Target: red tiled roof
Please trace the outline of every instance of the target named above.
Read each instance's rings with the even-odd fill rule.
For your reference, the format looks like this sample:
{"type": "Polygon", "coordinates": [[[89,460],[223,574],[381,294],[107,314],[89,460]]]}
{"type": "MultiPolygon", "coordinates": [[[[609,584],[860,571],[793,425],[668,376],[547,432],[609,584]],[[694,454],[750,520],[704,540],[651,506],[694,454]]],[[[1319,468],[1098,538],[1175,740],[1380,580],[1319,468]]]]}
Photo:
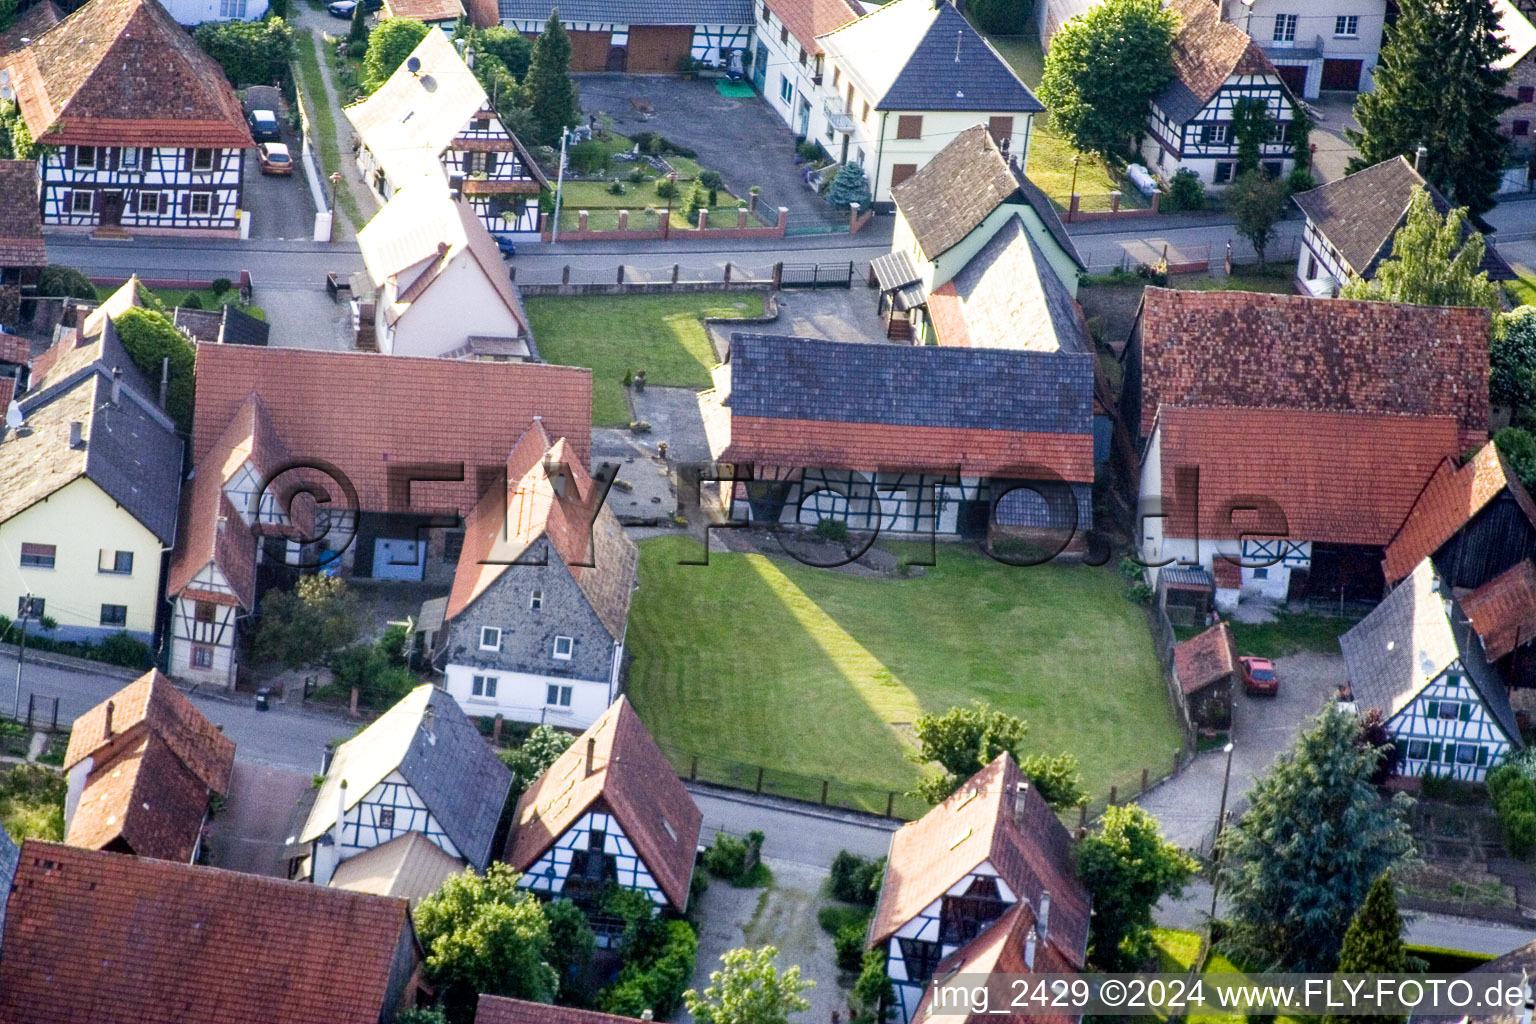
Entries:
{"type": "Polygon", "coordinates": [[[730,422],[731,440],[722,457],[722,461],[785,466],[838,466],[862,471],[889,470],[959,471],[965,475],[986,476],[1007,475],[1007,471],[1029,466],[1046,466],[1069,482],[1093,481],[1092,437],[1088,434],[1058,434],[925,426],[784,419],[733,415],[730,422]]]}
{"type": "Polygon", "coordinates": [[[33,161],[13,160],[0,160],[0,267],[41,267],[47,264],[39,203],[36,165],[33,161]]]}
{"type": "Polygon", "coordinates": [[[971,343],[963,306],[953,280],[946,282],[930,294],[927,305],[929,318],[933,328],[936,341],[941,345],[959,347],[969,347],[971,343]]]}
{"type": "Polygon", "coordinates": [[[65,838],[67,844],[90,849],[110,849],[139,856],[187,863],[193,856],[210,799],[210,790],[154,732],[140,731],[137,742],[122,746],[89,773],[65,838]]]}
{"type": "Polygon", "coordinates": [[[1482,640],[1487,658],[1493,662],[1536,638],[1536,564],[1526,559],[1490,580],[1460,600],[1460,606],[1482,640]]]}
{"type": "MultiPolygon", "coordinates": [[[[1234,640],[1227,622],[1222,621],[1190,639],[1176,645],[1174,649],[1174,663],[1175,673],[1183,692],[1190,694],[1230,676],[1237,669],[1237,654],[1234,640]]],[[[1228,560],[1217,558],[1217,562],[1232,565],[1228,560]]]]}
{"type": "Polygon", "coordinates": [[[136,742],[135,736],[144,731],[158,736],[209,789],[220,794],[227,792],[236,747],[158,670],[151,670],[74,720],[63,765],[66,771],[90,755],[100,765],[104,747],[108,755],[122,744],[136,742]],[[112,709],[108,731],[108,706],[112,709]]]}
{"type": "Polygon", "coordinates": [[[92,0],[5,60],[25,123],[38,144],[250,148],[254,146],[239,103],[220,66],[202,51],[156,0],[92,0]]]}
{"type": "Polygon", "coordinates": [[[1390,416],[1269,409],[1164,408],[1160,416],[1162,489],[1169,512],[1164,531],[1167,537],[1227,539],[1270,533],[1301,541],[1380,546],[1390,541],[1440,461],[1460,450],[1455,421],[1449,416],[1390,416]],[[1193,509],[1175,500],[1176,467],[1199,467],[1198,533],[1193,509]],[[1254,512],[1255,498],[1272,500],[1283,516],[1283,523],[1261,507],[1254,512]]]}
{"type": "Polygon", "coordinates": [[[500,25],[500,14],[498,0],[466,0],[466,8],[469,19],[476,28],[487,28],[500,25]]]}
{"type": "Polygon", "coordinates": [[[0,362],[6,362],[21,365],[29,365],[31,361],[31,348],[29,339],[21,336],[4,333],[0,333],[0,362]]]}
{"type": "Polygon", "coordinates": [[[592,1011],[485,994],[479,994],[474,1024],[633,1024],[634,1018],[592,1011]]]}
{"type": "MultiPolygon", "coordinates": [[[[7,376],[0,378],[0,411],[7,410],[13,395],[15,384],[14,378],[7,376]]],[[[0,415],[4,415],[1,411],[0,415]]]]}
{"type": "Polygon", "coordinates": [[[615,515],[605,504],[593,509],[603,496],[583,465],[569,458],[563,440],[551,444],[541,422],[535,420],[508,459],[506,478],[493,484],[466,518],[466,534],[444,618],[453,619],[471,604],[540,538],[548,539],[607,631],[617,641],[623,638],[638,565],[638,549],[625,535],[615,515]],[[564,474],[563,492],[557,496],[551,477],[564,474]]]}
{"type": "Polygon", "coordinates": [[[1013,758],[1005,753],[981,770],[953,794],[917,821],[904,825],[893,836],[879,902],[869,933],[870,943],[882,943],[986,860],[1020,900],[1027,900],[1038,913],[1043,893],[1050,893],[1049,934],[1050,942],[1072,967],[1081,967],[1086,945],[1089,915],[1089,895],[1075,876],[1068,832],[1034,787],[1028,785],[1013,758]]]}
{"type": "Polygon", "coordinates": [[[0,33],[0,56],[8,54],[19,48],[24,40],[35,39],[60,22],[63,16],[58,6],[51,0],[42,0],[19,14],[9,28],[0,33]]]}
{"type": "MultiPolygon", "coordinates": [[[[1046,941],[1036,941],[1033,966],[1026,961],[1028,937],[1031,930],[1039,931],[1034,907],[1021,900],[968,943],[941,961],[935,973],[939,977],[968,976],[978,985],[983,977],[999,975],[1013,976],[1031,974],[1077,974],[1076,967],[1051,943],[1051,914],[1046,921],[1046,941]]],[[[953,1014],[953,1024],[976,1024],[1001,1021],[1017,1024],[1077,1024],[1079,1016],[1038,1013],[1010,1013],[995,1009],[985,1013],[953,1014]]],[[[929,1016],[934,987],[930,985],[912,1014],[913,1021],[926,1021],[929,1016]]]]}
{"type": "Polygon", "coordinates": [[[1425,486],[1400,529],[1387,547],[1383,561],[1383,570],[1389,586],[1409,575],[1418,563],[1435,552],[1501,492],[1507,489],[1528,520],[1536,526],[1536,505],[1493,444],[1488,442],[1459,470],[1450,459],[1442,464],[1425,486]]]}
{"type": "Polygon", "coordinates": [[[457,19],[465,13],[464,8],[459,0],[385,0],[385,9],[389,17],[410,19],[427,22],[457,19]]]}
{"type": "Polygon", "coordinates": [[[796,41],[811,55],[820,54],[825,51],[816,37],[833,31],[861,16],[861,12],[857,11],[844,0],[767,0],[767,8],[778,16],[796,41]]]}
{"type": "Polygon", "coordinates": [[[124,1024],[195,1020],[203,1024],[375,1024],[392,1013],[411,962],[391,971],[411,929],[407,901],[222,870],[132,857],[30,840],[23,844],[4,927],[4,958],[0,962],[0,1019],[9,1024],[77,1024],[86,1020],[124,1024]]]}
{"type": "Polygon", "coordinates": [[[488,481],[500,475],[512,448],[538,414],[551,435],[565,439],[575,459],[585,464],[590,454],[591,370],[542,364],[473,362],[375,354],[203,344],[197,350],[197,389],[193,433],[193,459],[199,465],[252,390],[258,392],[275,431],[296,461],[325,460],[341,470],[352,482],[364,511],[471,511],[488,481]],[[446,468],[457,469],[462,460],[463,480],[414,483],[406,495],[404,481],[414,467],[430,466],[440,477],[446,468]],[[391,471],[398,482],[391,490],[391,471]]]}
{"type": "Polygon", "coordinates": [[[1232,75],[1277,75],[1275,68],[1256,43],[1238,25],[1222,20],[1219,6],[1211,0],[1168,0],[1167,6],[1180,16],[1181,26],[1173,42],[1172,53],[1175,74],[1202,103],[1209,101],[1232,75]]]}
{"type": "Polygon", "coordinates": [[[1463,449],[1482,445],[1487,440],[1489,312],[1485,309],[1440,307],[1240,292],[1189,292],[1148,287],[1144,294],[1139,327],[1142,352],[1141,435],[1148,436],[1160,406],[1244,407],[1456,417],[1463,449]]]}
{"type": "Polygon", "coordinates": [[[679,911],[686,909],[702,814],[627,699],[622,696],[520,797],[504,859],[520,872],[529,868],[590,809],[601,807],[613,815],[672,905],[679,911]],[[593,770],[587,771],[589,743],[593,770]]]}

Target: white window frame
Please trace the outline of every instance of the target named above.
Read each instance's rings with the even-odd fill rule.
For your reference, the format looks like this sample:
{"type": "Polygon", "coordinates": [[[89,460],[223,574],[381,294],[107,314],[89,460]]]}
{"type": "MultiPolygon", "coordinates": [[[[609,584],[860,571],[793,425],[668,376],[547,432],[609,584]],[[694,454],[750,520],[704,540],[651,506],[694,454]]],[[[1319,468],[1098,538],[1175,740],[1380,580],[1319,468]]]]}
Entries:
{"type": "Polygon", "coordinates": [[[1298,14],[1277,14],[1275,18],[1275,24],[1272,36],[1272,41],[1279,42],[1295,42],[1299,18],[1298,14]]]}
{"type": "Polygon", "coordinates": [[[551,683],[546,686],[546,706],[570,707],[572,702],[573,687],[569,685],[551,683]]]}
{"type": "Polygon", "coordinates": [[[1359,15],[1340,15],[1335,17],[1335,25],[1334,38],[1359,38],[1359,15]]]}
{"type": "Polygon", "coordinates": [[[500,651],[502,632],[499,627],[483,626],[480,631],[479,649],[483,651],[500,651]],[[494,637],[488,642],[488,636],[494,637]]]}
{"type": "Polygon", "coordinates": [[[214,209],[214,193],[205,191],[189,192],[187,196],[187,211],[189,216],[205,216],[212,217],[214,209]],[[206,207],[203,211],[197,209],[199,200],[206,201],[206,207]]]}
{"type": "Polygon", "coordinates": [[[782,101],[787,105],[792,105],[794,93],[793,84],[786,74],[780,73],[779,95],[782,101]]]}
{"type": "Polygon", "coordinates": [[[192,150],[190,165],[191,171],[199,173],[212,173],[216,168],[218,161],[216,149],[207,147],[197,147],[192,150]],[[202,165],[201,155],[207,154],[207,161],[206,166],[202,165]]]}
{"type": "Polygon", "coordinates": [[[531,611],[536,611],[541,610],[543,603],[543,591],[539,589],[534,589],[530,594],[529,607],[531,611]]]}
{"type": "Polygon", "coordinates": [[[94,197],[94,191],[87,189],[75,189],[71,194],[69,212],[75,214],[89,214],[95,211],[94,197]],[[84,204],[80,201],[84,197],[84,204]]]}
{"type": "Polygon", "coordinates": [[[1423,761],[1428,759],[1430,747],[1428,739],[1413,739],[1408,742],[1405,756],[1408,760],[1423,761]],[[1416,747],[1421,748],[1418,753],[1414,752],[1416,747]]]}
{"type": "Polygon", "coordinates": [[[76,145],[74,149],[74,168],[85,170],[95,170],[99,168],[101,161],[100,157],[101,151],[100,147],[76,145]],[[91,158],[88,163],[82,157],[82,151],[89,151],[91,158]]]}
{"type": "Polygon", "coordinates": [[[135,193],[134,210],[135,214],[151,214],[159,217],[164,211],[166,205],[163,193],[157,190],[140,190],[135,193]],[[153,197],[153,209],[146,207],[145,201],[153,197]]]}
{"type": "Polygon", "coordinates": [[[498,677],[493,675],[472,675],[472,698],[494,700],[496,696],[498,677]]]}
{"type": "Polygon", "coordinates": [[[115,626],[121,628],[126,628],[128,613],[128,609],[126,605],[110,603],[102,603],[99,625],[105,627],[115,626]],[[122,609],[122,616],[121,621],[108,621],[106,614],[107,608],[118,608],[122,609]]]}
{"type": "Polygon", "coordinates": [[[1228,124],[1208,124],[1200,126],[1201,136],[1201,145],[1225,145],[1228,140],[1228,124]]]}
{"type": "Polygon", "coordinates": [[[552,657],[556,660],[572,661],[574,650],[574,637],[557,635],[554,640],[552,657]],[[562,653],[562,646],[565,652],[562,653]]]}
{"type": "Polygon", "coordinates": [[[124,147],[120,150],[119,165],[120,170],[142,170],[143,149],[139,147],[124,147]]]}

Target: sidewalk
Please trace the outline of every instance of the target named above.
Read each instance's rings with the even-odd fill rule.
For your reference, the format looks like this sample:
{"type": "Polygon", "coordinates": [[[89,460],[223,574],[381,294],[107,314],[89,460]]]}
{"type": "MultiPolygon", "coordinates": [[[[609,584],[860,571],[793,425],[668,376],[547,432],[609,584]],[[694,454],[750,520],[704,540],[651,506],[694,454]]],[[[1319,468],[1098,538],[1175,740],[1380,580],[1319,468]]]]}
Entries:
{"type": "MultiPolygon", "coordinates": [[[[314,118],[329,118],[334,131],[335,161],[340,166],[331,166],[331,158],[323,151],[327,148],[326,127],[316,125],[314,144],[322,150],[317,155],[322,164],[322,174],[339,173],[341,180],[332,187],[346,190],[350,200],[338,199],[332,237],[337,241],[351,241],[358,230],[380,206],[377,198],[361,179],[352,155],[350,141],[354,133],[351,124],[341,111],[325,34],[345,29],[346,23],[332,18],[323,10],[318,11],[306,5],[295,5],[292,22],[300,31],[296,46],[313,46],[325,92],[323,96],[305,95],[314,118]]],[[[306,84],[301,75],[300,88],[306,84]]]]}

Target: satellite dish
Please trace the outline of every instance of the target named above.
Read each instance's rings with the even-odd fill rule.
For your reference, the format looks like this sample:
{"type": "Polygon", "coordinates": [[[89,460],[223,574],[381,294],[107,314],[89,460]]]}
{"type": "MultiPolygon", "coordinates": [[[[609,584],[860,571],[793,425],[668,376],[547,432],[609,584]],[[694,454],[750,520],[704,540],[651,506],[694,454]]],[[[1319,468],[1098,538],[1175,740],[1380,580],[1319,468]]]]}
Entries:
{"type": "Polygon", "coordinates": [[[431,75],[424,75],[419,80],[420,84],[423,89],[430,93],[435,91],[437,87],[437,82],[431,75]]]}
{"type": "Polygon", "coordinates": [[[421,66],[421,62],[418,57],[412,56],[406,60],[406,67],[409,72],[414,75],[420,71],[421,66]]]}
{"type": "Polygon", "coordinates": [[[18,429],[24,425],[24,418],[18,402],[14,400],[9,402],[5,416],[5,426],[9,429],[18,429]]]}

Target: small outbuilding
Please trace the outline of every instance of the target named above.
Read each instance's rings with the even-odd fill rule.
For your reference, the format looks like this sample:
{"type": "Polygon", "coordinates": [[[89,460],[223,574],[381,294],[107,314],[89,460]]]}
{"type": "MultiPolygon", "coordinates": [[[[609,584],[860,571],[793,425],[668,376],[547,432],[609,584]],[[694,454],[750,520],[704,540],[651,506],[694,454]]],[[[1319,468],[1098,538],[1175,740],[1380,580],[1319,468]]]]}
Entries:
{"type": "Polygon", "coordinates": [[[1227,622],[1220,622],[1191,639],[1178,644],[1174,647],[1174,673],[1191,719],[1198,728],[1222,730],[1230,727],[1232,696],[1238,669],[1238,660],[1235,642],[1227,622]]]}

